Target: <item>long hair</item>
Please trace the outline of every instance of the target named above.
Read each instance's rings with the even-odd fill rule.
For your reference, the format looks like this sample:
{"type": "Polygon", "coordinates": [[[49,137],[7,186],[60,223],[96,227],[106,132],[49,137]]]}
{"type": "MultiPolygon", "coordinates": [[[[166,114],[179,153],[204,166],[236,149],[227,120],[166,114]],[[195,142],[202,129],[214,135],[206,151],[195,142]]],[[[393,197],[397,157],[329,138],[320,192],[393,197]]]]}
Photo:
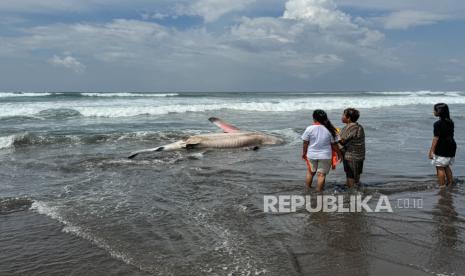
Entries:
{"type": "Polygon", "coordinates": [[[450,117],[450,114],[449,109],[447,104],[443,103],[439,103],[434,105],[434,110],[437,115],[441,120],[446,121],[452,124],[453,124],[453,122],[450,117]]]}
{"type": "Polygon", "coordinates": [[[336,129],[332,124],[328,118],[326,112],[320,109],[318,109],[313,112],[313,119],[322,125],[326,127],[333,137],[336,138],[337,133],[336,129]]]}

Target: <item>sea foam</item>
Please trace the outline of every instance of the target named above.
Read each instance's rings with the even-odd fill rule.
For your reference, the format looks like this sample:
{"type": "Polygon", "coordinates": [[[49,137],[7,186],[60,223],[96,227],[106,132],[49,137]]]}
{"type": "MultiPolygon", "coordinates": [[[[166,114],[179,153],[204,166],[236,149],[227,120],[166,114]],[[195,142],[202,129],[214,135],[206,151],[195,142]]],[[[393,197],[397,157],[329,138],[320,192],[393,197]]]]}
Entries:
{"type": "Polygon", "coordinates": [[[67,114],[74,109],[75,113],[85,117],[128,117],[142,115],[161,115],[173,113],[202,112],[224,110],[252,111],[261,112],[290,112],[323,108],[327,110],[334,110],[343,109],[349,106],[360,108],[378,108],[394,106],[421,105],[432,105],[438,102],[445,102],[449,104],[465,104],[465,95],[460,92],[443,92],[420,91],[416,92],[386,92],[370,92],[366,94],[352,94],[347,93],[340,95],[312,95],[308,94],[300,97],[261,97],[257,94],[252,97],[222,98],[202,97],[194,98],[173,97],[155,99],[145,98],[135,98],[131,99],[117,98],[109,100],[52,101],[38,102],[12,102],[4,103],[0,112],[0,117],[23,116],[42,117],[46,114],[57,112],[47,112],[47,110],[67,110],[67,114]]]}
{"type": "Polygon", "coordinates": [[[80,93],[80,95],[90,97],[171,97],[178,96],[178,94],[176,93],[141,93],[121,92],[115,92],[117,93],[111,92],[90,92],[88,93],[80,93]]]}
{"type": "Polygon", "coordinates": [[[48,93],[30,92],[0,92],[0,98],[5,97],[35,97],[48,96],[52,95],[52,93],[48,93]]]}
{"type": "Polygon", "coordinates": [[[4,149],[13,147],[14,145],[15,140],[16,136],[15,135],[12,135],[8,136],[0,137],[0,149],[4,149]]]}

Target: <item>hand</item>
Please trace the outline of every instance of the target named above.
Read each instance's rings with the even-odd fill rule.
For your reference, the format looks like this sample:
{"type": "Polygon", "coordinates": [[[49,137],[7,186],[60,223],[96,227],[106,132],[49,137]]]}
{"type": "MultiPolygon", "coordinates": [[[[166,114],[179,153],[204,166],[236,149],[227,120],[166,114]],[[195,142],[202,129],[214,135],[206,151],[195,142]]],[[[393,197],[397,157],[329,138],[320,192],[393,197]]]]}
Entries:
{"type": "Polygon", "coordinates": [[[433,157],[433,153],[431,152],[430,151],[428,156],[430,160],[431,159],[432,161],[433,157]]]}
{"type": "Polygon", "coordinates": [[[337,154],[338,160],[338,162],[342,162],[343,160],[343,155],[340,153],[337,154]]]}
{"type": "Polygon", "coordinates": [[[303,155],[302,153],[302,158],[303,160],[307,160],[307,156],[305,152],[303,155]]]}

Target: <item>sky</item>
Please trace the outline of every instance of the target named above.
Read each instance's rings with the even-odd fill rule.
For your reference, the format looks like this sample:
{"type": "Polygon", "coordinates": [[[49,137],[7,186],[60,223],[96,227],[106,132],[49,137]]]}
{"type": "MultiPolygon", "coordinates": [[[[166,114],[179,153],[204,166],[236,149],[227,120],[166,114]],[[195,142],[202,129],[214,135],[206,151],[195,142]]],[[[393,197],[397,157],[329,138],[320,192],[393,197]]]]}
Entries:
{"type": "Polygon", "coordinates": [[[462,0],[212,0],[66,0],[0,0],[0,91],[280,91],[360,91],[465,90],[465,6],[462,0]]]}

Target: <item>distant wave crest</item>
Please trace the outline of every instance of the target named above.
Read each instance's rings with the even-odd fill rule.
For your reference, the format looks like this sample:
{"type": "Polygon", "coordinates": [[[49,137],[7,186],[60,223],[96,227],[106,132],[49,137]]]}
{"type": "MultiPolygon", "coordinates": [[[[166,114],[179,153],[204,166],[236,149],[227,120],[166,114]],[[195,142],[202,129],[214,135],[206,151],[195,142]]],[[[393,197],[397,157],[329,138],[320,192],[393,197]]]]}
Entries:
{"type": "Polygon", "coordinates": [[[401,96],[441,96],[441,95],[453,97],[457,97],[461,96],[460,92],[458,91],[434,91],[425,90],[421,91],[389,91],[371,92],[367,92],[368,94],[375,95],[382,95],[401,96]]]}
{"type": "Polygon", "coordinates": [[[99,93],[93,92],[89,92],[91,93],[80,93],[81,96],[92,97],[171,97],[178,96],[178,94],[176,93],[133,93],[129,92],[113,93],[108,92],[108,93],[103,92],[99,93]]]}
{"type": "Polygon", "coordinates": [[[55,93],[48,93],[30,92],[0,92],[0,98],[17,97],[35,97],[50,96],[54,94],[55,93]]]}
{"type": "Polygon", "coordinates": [[[78,92],[0,92],[0,98],[23,97],[33,97],[56,96],[71,96],[80,97],[78,96],[87,97],[171,97],[178,96],[178,93],[150,93],[122,92],[88,92],[84,93],[78,92]]]}
{"type": "MultiPolygon", "coordinates": [[[[223,110],[231,110],[265,112],[291,112],[305,110],[311,110],[322,107],[327,110],[343,109],[349,106],[360,108],[378,108],[394,106],[421,105],[432,105],[438,102],[446,102],[450,104],[465,104],[465,94],[461,92],[452,92],[418,91],[414,92],[378,92],[352,93],[333,93],[313,95],[308,93],[298,97],[287,97],[282,94],[278,96],[261,96],[255,93],[250,96],[227,97],[221,98],[218,93],[213,97],[186,98],[182,97],[158,99],[140,98],[118,98],[99,101],[90,99],[78,100],[73,100],[17,102],[6,102],[0,110],[0,117],[28,116],[42,119],[78,116],[89,117],[128,117],[144,115],[163,115],[171,113],[205,112],[223,110]]],[[[107,94],[97,92],[96,97],[116,95],[122,95],[117,93],[107,94]]],[[[150,95],[170,95],[168,94],[146,94],[150,95]]]]}

